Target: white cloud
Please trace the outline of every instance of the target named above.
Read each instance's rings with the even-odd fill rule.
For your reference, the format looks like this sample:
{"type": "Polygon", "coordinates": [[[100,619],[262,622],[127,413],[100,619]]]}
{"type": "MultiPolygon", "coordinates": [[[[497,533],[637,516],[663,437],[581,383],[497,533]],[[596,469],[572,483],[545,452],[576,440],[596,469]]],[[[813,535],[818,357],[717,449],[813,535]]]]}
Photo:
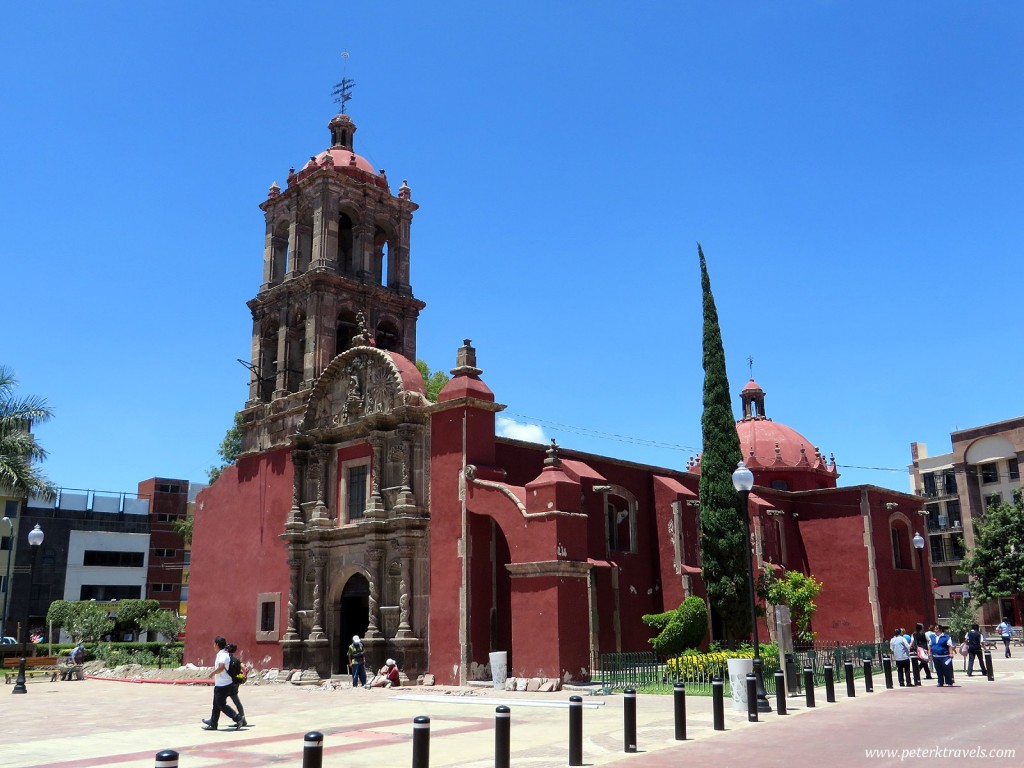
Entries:
{"type": "Polygon", "coordinates": [[[544,432],[542,427],[532,424],[520,423],[508,417],[502,416],[498,416],[496,422],[497,431],[499,436],[530,442],[544,444],[549,442],[544,432]]]}

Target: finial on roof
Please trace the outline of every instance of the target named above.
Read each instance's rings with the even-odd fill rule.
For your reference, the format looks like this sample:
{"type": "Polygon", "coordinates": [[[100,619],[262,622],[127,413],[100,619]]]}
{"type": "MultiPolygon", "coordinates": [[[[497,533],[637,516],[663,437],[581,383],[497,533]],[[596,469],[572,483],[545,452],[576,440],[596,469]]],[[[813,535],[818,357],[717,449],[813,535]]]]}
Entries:
{"type": "Polygon", "coordinates": [[[544,462],[544,466],[556,467],[560,466],[559,449],[555,439],[552,437],[550,447],[546,450],[547,456],[544,462]]]}
{"type": "Polygon", "coordinates": [[[476,366],[476,353],[475,349],[471,344],[471,339],[464,339],[463,345],[458,349],[457,354],[456,367],[450,371],[452,376],[479,376],[483,371],[476,366]]]}
{"type": "Polygon", "coordinates": [[[268,197],[273,198],[279,196],[280,192],[280,187],[275,179],[272,183],[268,191],[268,197]]]}
{"type": "Polygon", "coordinates": [[[399,190],[398,198],[407,200],[411,199],[411,190],[408,184],[407,179],[403,179],[403,182],[399,190]]]}

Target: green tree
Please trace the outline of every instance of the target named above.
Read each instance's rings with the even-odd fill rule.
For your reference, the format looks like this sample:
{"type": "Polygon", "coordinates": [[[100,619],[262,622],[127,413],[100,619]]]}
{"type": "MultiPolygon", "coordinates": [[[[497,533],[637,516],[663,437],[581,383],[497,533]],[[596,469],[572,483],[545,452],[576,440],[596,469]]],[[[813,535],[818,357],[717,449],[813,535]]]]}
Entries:
{"type": "Polygon", "coordinates": [[[690,596],[677,609],[659,614],[650,614],[642,616],[642,620],[651,627],[659,631],[658,635],[649,641],[653,649],[658,656],[665,659],[680,655],[685,650],[698,647],[706,635],[708,615],[706,603],[700,597],[690,596]]]}
{"type": "Polygon", "coordinates": [[[703,367],[705,372],[703,394],[702,434],[703,444],[700,466],[699,491],[703,577],[711,604],[721,619],[726,638],[746,637],[751,631],[747,577],[750,543],[745,534],[744,517],[747,513],[732,483],[732,474],[741,459],[741,450],[732,407],[719,321],[702,248],[698,243],[703,298],[703,367]]]}
{"type": "Polygon", "coordinates": [[[70,635],[74,641],[97,641],[114,628],[115,622],[108,615],[108,608],[91,601],[74,602],[59,600],[51,603],[48,610],[46,620],[70,635]]]}
{"type": "Polygon", "coordinates": [[[137,636],[141,630],[143,621],[152,614],[161,610],[159,601],[151,599],[126,599],[118,602],[115,623],[119,632],[132,633],[137,636]]]}
{"type": "Polygon", "coordinates": [[[43,461],[47,454],[35,439],[31,431],[32,425],[48,422],[54,415],[44,399],[33,396],[18,398],[15,393],[17,382],[9,368],[0,365],[0,487],[5,487],[20,495],[34,495],[49,499],[55,498],[56,488],[34,464],[43,461]]]}
{"type": "Polygon", "coordinates": [[[143,618],[140,623],[143,630],[150,634],[150,639],[155,640],[154,634],[162,636],[165,646],[174,643],[176,638],[184,628],[186,621],[171,610],[162,609],[150,613],[143,618]]]}
{"type": "Polygon", "coordinates": [[[172,522],[172,527],[175,532],[182,537],[186,547],[190,547],[192,542],[192,537],[195,517],[191,514],[184,518],[178,518],[172,522]]]}
{"type": "Polygon", "coordinates": [[[437,402],[439,393],[451,378],[441,370],[432,373],[426,362],[422,360],[416,360],[416,366],[423,378],[427,399],[433,403],[437,402]]]}
{"type": "Polygon", "coordinates": [[[225,468],[235,463],[242,452],[244,435],[243,428],[244,419],[241,413],[236,413],[232,427],[228,429],[217,452],[222,461],[219,466],[211,466],[207,471],[209,482],[213,483],[217,480],[225,468]]]}
{"type": "Polygon", "coordinates": [[[784,577],[780,579],[771,568],[764,567],[759,582],[759,594],[768,603],[774,606],[784,605],[789,607],[791,622],[796,637],[803,642],[812,642],[815,634],[811,629],[811,620],[817,607],[814,599],[821,591],[823,584],[812,577],[796,570],[786,571],[784,577]]]}
{"type": "Polygon", "coordinates": [[[1021,489],[1016,489],[1012,501],[990,506],[981,518],[975,520],[975,540],[974,547],[961,562],[960,571],[970,578],[971,597],[979,604],[1002,597],[1013,596],[1020,606],[1024,589],[1024,496],[1021,489]]]}
{"type": "Polygon", "coordinates": [[[977,607],[971,599],[961,599],[959,600],[954,600],[952,606],[948,619],[951,634],[955,640],[959,642],[964,640],[967,631],[970,629],[971,625],[977,622],[976,613],[977,607]]]}

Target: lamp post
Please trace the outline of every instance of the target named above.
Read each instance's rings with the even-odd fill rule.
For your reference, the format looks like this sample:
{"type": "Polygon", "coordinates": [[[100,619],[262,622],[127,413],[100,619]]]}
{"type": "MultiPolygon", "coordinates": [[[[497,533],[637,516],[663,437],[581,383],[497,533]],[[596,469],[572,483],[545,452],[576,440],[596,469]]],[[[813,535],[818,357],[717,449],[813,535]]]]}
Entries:
{"type": "Polygon", "coordinates": [[[757,708],[758,712],[771,712],[771,706],[767,699],[763,681],[763,663],[760,653],[754,591],[754,582],[753,571],[754,567],[749,516],[749,495],[754,483],[753,473],[740,461],[737,468],[732,475],[732,479],[734,487],[741,497],[745,534],[745,545],[747,549],[749,569],[747,575],[754,650],[753,671],[756,681],[756,688],[757,708]]]}
{"type": "Polygon", "coordinates": [[[916,532],[913,538],[913,546],[917,549],[919,560],[919,568],[921,572],[921,584],[924,613],[923,617],[926,627],[931,627],[931,622],[929,616],[928,602],[926,584],[926,578],[923,559],[923,551],[925,543],[925,539],[920,532],[916,532]]]}
{"type": "Polygon", "coordinates": [[[26,597],[25,618],[23,633],[23,654],[20,661],[18,677],[11,693],[22,694],[27,693],[25,673],[26,663],[26,655],[29,636],[29,625],[32,589],[34,582],[34,578],[37,556],[44,539],[44,533],[37,523],[34,528],[28,533],[28,542],[31,546],[32,552],[32,559],[30,571],[30,578],[26,597]]]}
{"type": "Polygon", "coordinates": [[[6,631],[8,600],[10,589],[10,579],[11,561],[13,557],[14,549],[14,529],[13,522],[10,518],[5,516],[1,520],[9,525],[9,543],[6,568],[6,574],[4,584],[4,596],[3,611],[0,615],[0,636],[4,635],[6,631]]]}

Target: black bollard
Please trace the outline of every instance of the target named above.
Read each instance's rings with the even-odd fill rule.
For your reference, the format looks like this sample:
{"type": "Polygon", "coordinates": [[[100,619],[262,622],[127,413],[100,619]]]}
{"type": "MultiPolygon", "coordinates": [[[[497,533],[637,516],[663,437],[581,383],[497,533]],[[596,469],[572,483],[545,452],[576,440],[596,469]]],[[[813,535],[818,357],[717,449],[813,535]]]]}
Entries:
{"type": "Polygon", "coordinates": [[[323,733],[314,731],[305,734],[304,739],[302,768],[322,768],[323,752],[323,733]]]}
{"type": "Polygon", "coordinates": [[[680,682],[676,682],[673,687],[674,711],[675,740],[686,740],[686,708],[685,685],[680,682]]]}
{"type": "Polygon", "coordinates": [[[869,693],[873,692],[873,685],[872,662],[871,658],[865,658],[863,661],[863,666],[865,687],[865,691],[869,693]]]}
{"type": "Polygon", "coordinates": [[[845,679],[847,692],[847,697],[855,697],[853,662],[849,659],[844,662],[845,679]]]}
{"type": "Polygon", "coordinates": [[[825,664],[824,667],[825,680],[826,696],[826,702],[833,703],[836,701],[834,685],[834,670],[832,664],[825,664]]]}
{"type": "Polygon", "coordinates": [[[419,716],[414,719],[413,732],[413,745],[412,768],[429,768],[430,728],[430,718],[427,716],[419,716]]]}
{"type": "Polygon", "coordinates": [[[803,670],[806,705],[809,708],[815,708],[814,679],[814,673],[812,668],[806,665],[803,670]]]}
{"type": "Polygon", "coordinates": [[[509,768],[510,764],[510,708],[504,705],[496,707],[495,724],[495,768],[509,768]]]}
{"type": "Polygon", "coordinates": [[[721,678],[715,677],[712,682],[713,704],[713,729],[717,731],[725,730],[724,711],[724,684],[721,678]]]}
{"type": "Polygon", "coordinates": [[[179,760],[179,753],[172,750],[165,750],[156,754],[155,759],[155,768],[178,768],[179,760]]]}
{"type": "Polygon", "coordinates": [[[883,673],[885,682],[886,689],[893,689],[892,661],[889,656],[884,656],[882,660],[883,673]]]}
{"type": "Polygon", "coordinates": [[[571,696],[569,700],[569,766],[583,766],[582,748],[583,732],[583,719],[582,698],[578,696],[571,696]]]}
{"type": "Polygon", "coordinates": [[[748,709],[748,722],[759,722],[757,705],[756,676],[752,672],[746,674],[746,689],[748,709]]]}
{"type": "Polygon", "coordinates": [[[777,711],[778,715],[786,715],[786,698],[785,673],[780,670],[776,670],[774,676],[776,689],[777,711]]]}
{"type": "Polygon", "coordinates": [[[994,672],[992,664],[992,657],[991,652],[985,650],[984,657],[987,673],[987,679],[990,681],[994,681],[994,672]]]}
{"type": "Polygon", "coordinates": [[[636,723],[636,689],[628,688],[623,692],[624,714],[624,752],[629,753],[633,753],[637,752],[636,723]]]}

